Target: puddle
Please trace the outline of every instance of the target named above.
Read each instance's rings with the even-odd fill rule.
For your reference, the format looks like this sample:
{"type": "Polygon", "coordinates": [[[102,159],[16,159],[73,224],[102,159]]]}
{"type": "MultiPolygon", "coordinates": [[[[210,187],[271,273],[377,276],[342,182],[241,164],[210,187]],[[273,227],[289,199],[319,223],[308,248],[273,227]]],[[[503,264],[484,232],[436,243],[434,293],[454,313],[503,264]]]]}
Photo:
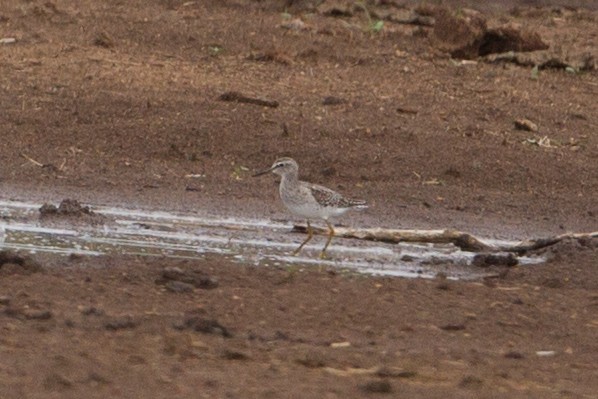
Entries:
{"type": "MultiPolygon", "coordinates": [[[[0,201],[0,247],[36,253],[44,252],[68,255],[73,254],[89,255],[122,254],[194,259],[199,259],[208,254],[218,254],[244,264],[271,266],[300,265],[331,266],[371,274],[406,277],[434,277],[439,271],[454,279],[470,279],[484,276],[485,270],[470,265],[475,253],[465,252],[452,245],[414,244],[410,243],[390,244],[335,238],[327,251],[331,259],[320,260],[318,254],[326,238],[316,236],[297,257],[289,255],[305,237],[301,234],[291,233],[291,224],[278,223],[265,220],[209,217],[197,215],[100,206],[90,206],[94,212],[106,217],[103,224],[94,225],[80,223],[68,224],[69,218],[50,223],[39,219],[39,209],[42,204],[13,201],[0,201]]],[[[520,263],[539,263],[543,259],[520,257],[520,263]]]]}

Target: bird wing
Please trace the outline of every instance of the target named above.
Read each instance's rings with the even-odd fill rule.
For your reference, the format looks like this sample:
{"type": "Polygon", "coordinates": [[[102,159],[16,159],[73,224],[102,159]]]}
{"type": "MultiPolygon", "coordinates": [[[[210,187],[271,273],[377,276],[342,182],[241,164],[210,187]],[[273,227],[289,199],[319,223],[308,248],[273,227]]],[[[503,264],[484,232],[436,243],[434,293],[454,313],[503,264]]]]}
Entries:
{"type": "Polygon", "coordinates": [[[339,193],[326,187],[320,185],[312,184],[308,184],[308,187],[311,193],[318,203],[324,206],[332,206],[342,208],[348,208],[358,206],[365,206],[366,202],[362,200],[350,199],[343,196],[339,193]]]}

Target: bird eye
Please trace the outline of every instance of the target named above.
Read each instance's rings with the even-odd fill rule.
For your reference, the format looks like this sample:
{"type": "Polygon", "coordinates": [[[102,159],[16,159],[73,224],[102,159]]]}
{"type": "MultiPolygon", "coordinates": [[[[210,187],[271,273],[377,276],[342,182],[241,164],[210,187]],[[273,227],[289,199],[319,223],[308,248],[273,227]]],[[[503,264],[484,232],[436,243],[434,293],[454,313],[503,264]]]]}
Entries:
{"type": "Polygon", "coordinates": [[[284,163],[279,163],[275,166],[278,167],[283,167],[284,165],[284,163]]]}

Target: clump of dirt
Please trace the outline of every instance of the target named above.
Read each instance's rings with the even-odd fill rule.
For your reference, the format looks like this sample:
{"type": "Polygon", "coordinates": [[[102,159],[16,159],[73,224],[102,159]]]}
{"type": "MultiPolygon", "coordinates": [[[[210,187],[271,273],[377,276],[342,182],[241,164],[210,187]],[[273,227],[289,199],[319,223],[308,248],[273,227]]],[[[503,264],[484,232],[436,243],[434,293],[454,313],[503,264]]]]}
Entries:
{"type": "Polygon", "coordinates": [[[78,200],[72,199],[65,199],[60,202],[58,207],[52,204],[44,203],[39,210],[41,219],[44,220],[59,218],[66,218],[86,221],[95,224],[104,222],[105,217],[94,212],[87,206],[81,205],[78,200]]]}
{"type": "Polygon", "coordinates": [[[0,275],[22,274],[26,275],[39,272],[43,269],[40,264],[30,257],[25,255],[21,255],[12,251],[0,251],[0,275]]]}
{"type": "Polygon", "coordinates": [[[569,257],[572,257],[581,252],[590,251],[596,251],[598,248],[598,237],[592,237],[588,236],[579,238],[573,237],[566,238],[554,244],[536,251],[535,254],[545,256],[551,260],[558,260],[565,259],[569,257]]]}
{"type": "Polygon", "coordinates": [[[505,25],[489,29],[486,17],[480,12],[469,9],[464,9],[458,14],[446,8],[440,8],[435,15],[435,22],[432,36],[438,48],[448,52],[453,58],[472,59],[490,54],[513,51],[518,52],[526,52],[538,50],[546,50],[549,46],[542,39],[538,33],[530,30],[523,29],[513,24],[505,25]]]}
{"type": "Polygon", "coordinates": [[[193,288],[208,289],[212,289],[217,288],[219,284],[218,279],[208,275],[199,270],[184,270],[178,267],[167,267],[163,269],[160,277],[156,280],[156,284],[163,285],[170,291],[175,292],[185,292],[193,290],[193,288]]]}

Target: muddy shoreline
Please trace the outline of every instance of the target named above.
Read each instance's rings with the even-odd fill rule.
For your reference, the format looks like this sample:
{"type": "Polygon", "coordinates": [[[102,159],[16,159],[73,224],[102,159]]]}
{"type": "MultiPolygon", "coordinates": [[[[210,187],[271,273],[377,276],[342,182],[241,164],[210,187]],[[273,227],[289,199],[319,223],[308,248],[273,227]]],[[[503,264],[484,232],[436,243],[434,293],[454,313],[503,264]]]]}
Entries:
{"type": "MultiPolygon", "coordinates": [[[[598,391],[598,244],[595,239],[562,241],[537,253],[547,260],[542,265],[490,266],[493,275],[457,282],[438,272],[433,278],[398,278],[363,275],[342,267],[345,258],[367,263],[369,245],[341,239],[332,243],[333,264],[313,264],[310,249],[296,261],[255,262],[271,245],[292,248],[303,236],[287,231],[294,222],[279,202],[275,177],[251,178],[253,171],[264,169],[282,155],[298,160],[302,178],[369,201],[370,210],[338,219],[343,226],[425,229],[457,229],[496,240],[516,240],[598,230],[598,135],[597,12],[590,7],[578,8],[581,2],[494,2],[491,9],[469,10],[464,2],[447,2],[449,9],[422,3],[328,1],[296,1],[284,8],[279,0],[89,2],[4,0],[0,15],[0,199],[57,205],[41,221],[37,212],[22,219],[3,213],[1,237],[11,243],[11,227],[28,219],[58,230],[41,232],[64,253],[0,251],[0,398],[163,398],[348,398],[381,397],[434,398],[595,398],[598,391]],[[283,226],[258,233],[251,260],[207,252],[192,260],[111,252],[100,256],[72,251],[58,227],[99,240],[102,223],[88,213],[64,218],[57,204],[68,197],[87,205],[179,213],[197,218],[241,218],[283,226]]],[[[106,224],[106,228],[143,228],[144,239],[171,226],[146,221],[106,224]]],[[[195,226],[171,243],[197,254],[202,230],[195,226]]],[[[222,250],[238,233],[218,232],[222,250]]],[[[116,238],[129,245],[138,238],[130,231],[116,238]]],[[[392,256],[403,256],[404,246],[385,246],[392,256]]],[[[251,242],[253,232],[244,231],[243,240],[251,242]]]]}

